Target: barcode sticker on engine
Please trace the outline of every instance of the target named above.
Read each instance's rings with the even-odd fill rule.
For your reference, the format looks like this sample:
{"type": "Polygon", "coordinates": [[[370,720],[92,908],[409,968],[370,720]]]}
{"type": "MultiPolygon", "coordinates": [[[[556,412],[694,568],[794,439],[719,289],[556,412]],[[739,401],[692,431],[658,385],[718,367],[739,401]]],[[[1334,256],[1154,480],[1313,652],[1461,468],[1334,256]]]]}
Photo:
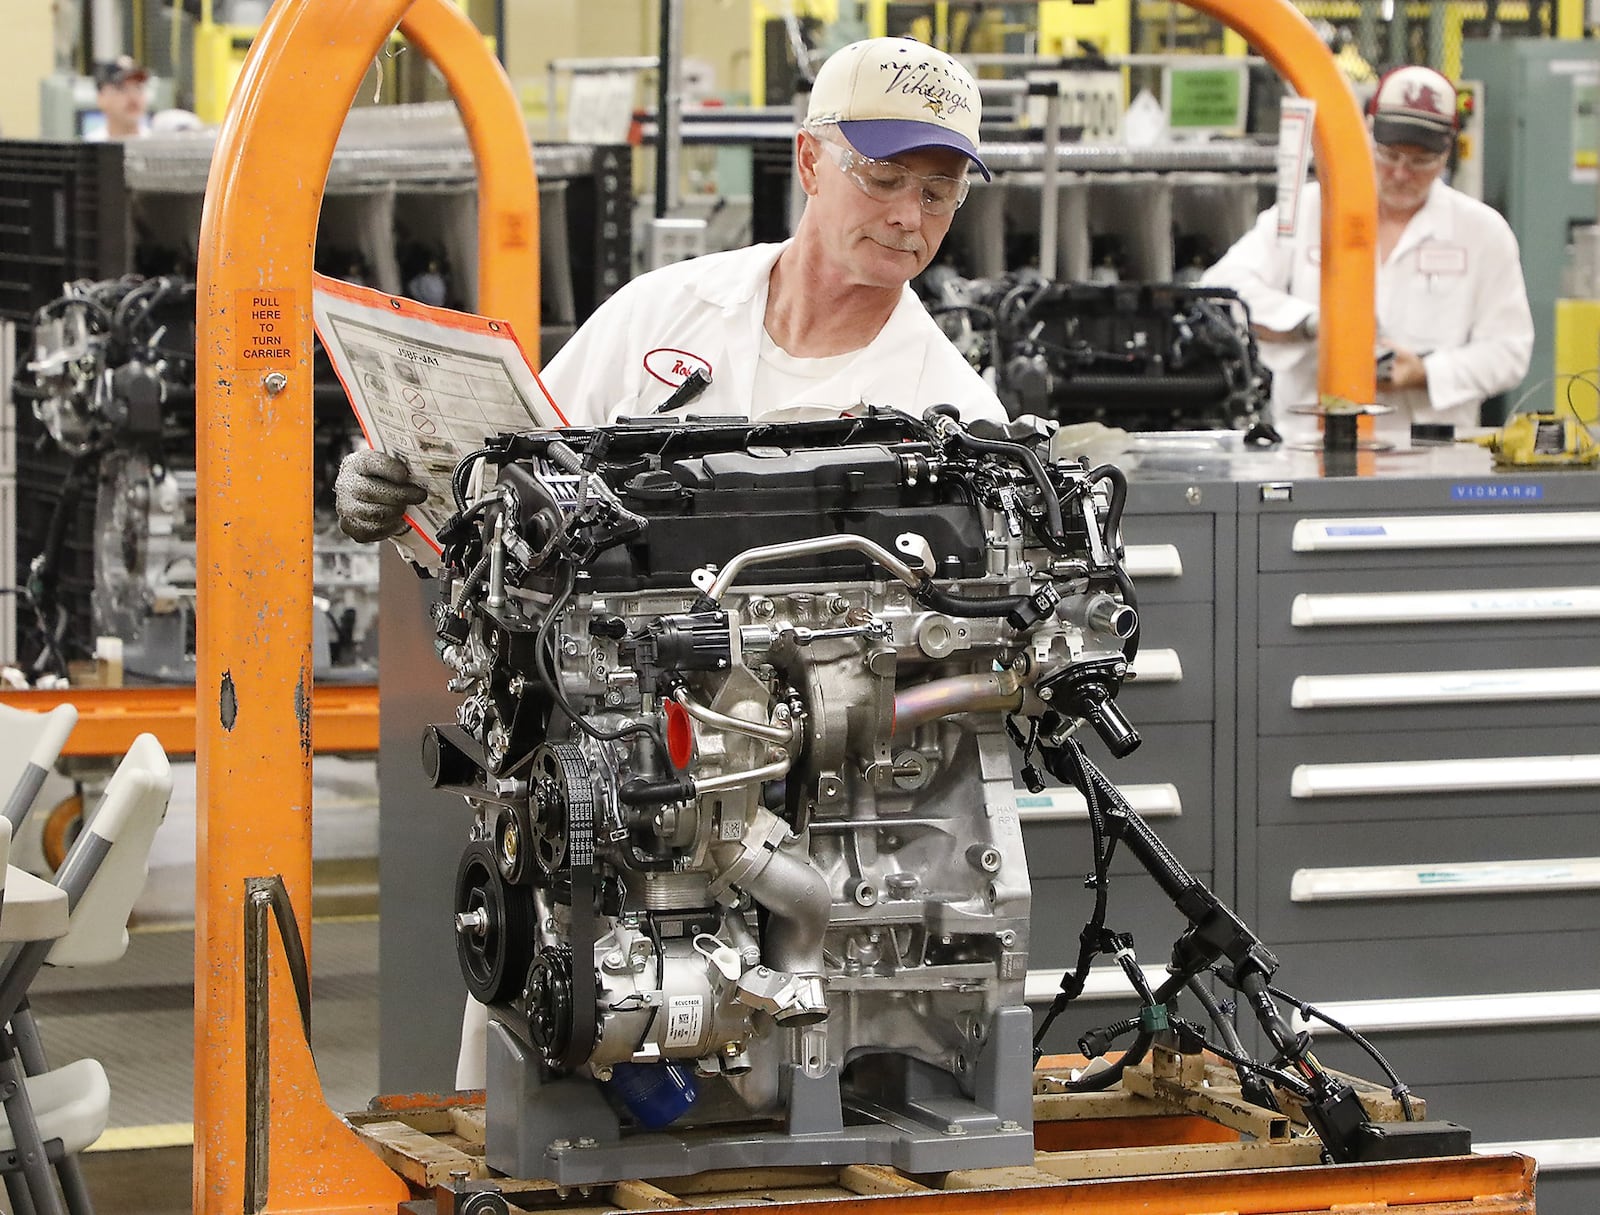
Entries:
{"type": "Polygon", "coordinates": [[[701,1041],[704,1015],[704,996],[674,996],[667,1000],[667,1022],[663,1046],[669,1048],[687,1046],[701,1041]]]}

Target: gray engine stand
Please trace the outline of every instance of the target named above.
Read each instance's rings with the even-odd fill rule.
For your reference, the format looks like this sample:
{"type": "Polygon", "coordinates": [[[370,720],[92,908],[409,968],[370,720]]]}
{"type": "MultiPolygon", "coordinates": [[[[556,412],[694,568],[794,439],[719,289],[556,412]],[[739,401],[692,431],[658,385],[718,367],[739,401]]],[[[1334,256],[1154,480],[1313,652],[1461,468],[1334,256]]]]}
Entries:
{"type": "Polygon", "coordinates": [[[624,1134],[623,1124],[595,1082],[586,1077],[552,1077],[535,1052],[493,1006],[489,1018],[486,1100],[486,1159],[490,1168],[519,1179],[545,1178],[563,1185],[599,1184],[634,1178],[681,1176],[715,1169],[872,1163],[916,1174],[1032,1163],[1032,1017],[1026,1009],[1008,1007],[997,1014],[977,1067],[974,1099],[952,1094],[949,1075],[909,1058],[896,1092],[842,1094],[834,1067],[814,1079],[793,1068],[787,1078],[788,1124],[784,1129],[743,1129],[732,1123],[624,1134]]]}

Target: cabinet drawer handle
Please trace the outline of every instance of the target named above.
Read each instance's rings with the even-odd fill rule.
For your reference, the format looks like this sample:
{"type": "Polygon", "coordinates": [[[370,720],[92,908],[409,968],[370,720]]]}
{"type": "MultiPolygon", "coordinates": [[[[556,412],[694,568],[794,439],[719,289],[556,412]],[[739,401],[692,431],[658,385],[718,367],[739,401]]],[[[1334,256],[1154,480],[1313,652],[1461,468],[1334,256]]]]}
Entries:
{"type": "MultiPolygon", "coordinates": [[[[1600,989],[1576,990],[1331,1002],[1311,1001],[1321,1010],[1361,1033],[1448,1028],[1468,1029],[1545,1024],[1581,1024],[1600,1021],[1600,989]]],[[[1292,1014],[1295,1028],[1323,1034],[1332,1032],[1320,1022],[1305,1023],[1298,1012],[1292,1014]]]]}
{"type": "Polygon", "coordinates": [[[1168,544],[1151,545],[1129,545],[1125,547],[1123,566],[1133,579],[1159,577],[1180,577],[1183,572],[1181,554],[1176,546],[1168,544]]]}
{"type": "MultiPolygon", "coordinates": [[[[1119,965],[1091,966],[1080,1000],[1134,999],[1134,993],[1119,965]]],[[[1056,969],[1030,969],[1025,976],[1024,1002],[1031,1005],[1049,1004],[1059,992],[1062,973],[1071,967],[1064,966],[1056,969]]],[[[1163,966],[1142,966],[1143,970],[1152,988],[1159,987],[1169,976],[1163,966]]]]}
{"type": "Polygon", "coordinates": [[[1135,685],[1155,683],[1181,683],[1183,675],[1181,660],[1176,649],[1141,649],[1131,667],[1135,685]]]}
{"type": "Polygon", "coordinates": [[[1298,552],[1360,551],[1521,547],[1533,545],[1573,545],[1600,544],[1600,511],[1509,514],[1440,515],[1299,519],[1292,532],[1292,550],[1298,552]]]}
{"type": "MultiPolygon", "coordinates": [[[[1015,796],[1019,819],[1023,824],[1043,823],[1088,819],[1087,805],[1081,793],[1074,789],[1054,788],[1035,794],[1018,791],[1015,796]]],[[[1144,818],[1172,818],[1181,816],[1182,810],[1180,794],[1173,784],[1123,785],[1120,790],[1132,807],[1144,818]]]]}
{"type": "Polygon", "coordinates": [[[1575,1137],[1554,1139],[1503,1141],[1474,1144],[1474,1154],[1491,1155],[1515,1153],[1532,1157],[1536,1160],[1541,1173],[1600,1169],[1600,1137],[1575,1137]]]}
{"type": "Polygon", "coordinates": [[[1345,594],[1299,594],[1293,598],[1290,613],[1291,624],[1296,628],[1474,621],[1586,618],[1600,616],[1600,587],[1576,587],[1483,589],[1462,591],[1384,592],[1345,594]]]}
{"type": "Polygon", "coordinates": [[[1600,698],[1600,667],[1574,667],[1347,674],[1296,676],[1291,687],[1291,706],[1300,709],[1440,704],[1471,704],[1516,701],[1534,702],[1600,698]]]}
{"type": "Polygon", "coordinates": [[[1433,864],[1299,869],[1293,873],[1290,885],[1291,902],[1309,903],[1485,894],[1490,895],[1600,889],[1600,856],[1475,862],[1441,862],[1433,864]]]}
{"type": "Polygon", "coordinates": [[[1298,765],[1292,772],[1290,794],[1295,799],[1350,796],[1397,795],[1538,788],[1567,788],[1600,786],[1600,755],[1591,754],[1331,764],[1298,765]]]}

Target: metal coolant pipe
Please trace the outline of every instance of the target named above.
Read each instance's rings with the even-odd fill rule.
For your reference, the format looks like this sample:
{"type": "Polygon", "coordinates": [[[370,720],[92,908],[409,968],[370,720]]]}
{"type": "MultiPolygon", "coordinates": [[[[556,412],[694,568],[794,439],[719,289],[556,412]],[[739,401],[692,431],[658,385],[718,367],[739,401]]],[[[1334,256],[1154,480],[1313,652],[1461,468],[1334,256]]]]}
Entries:
{"type": "Polygon", "coordinates": [[[768,863],[756,877],[742,884],[746,892],[771,913],[767,927],[764,959],[767,964],[800,976],[818,976],[824,972],[823,943],[831,909],[831,896],[825,879],[806,856],[799,855],[793,846],[774,850],[768,863]]]}
{"type": "Polygon", "coordinates": [[[927,722],[965,712],[1019,709],[1024,695],[1018,677],[1010,671],[978,673],[935,680],[900,691],[895,694],[893,733],[899,736],[927,722]]]}

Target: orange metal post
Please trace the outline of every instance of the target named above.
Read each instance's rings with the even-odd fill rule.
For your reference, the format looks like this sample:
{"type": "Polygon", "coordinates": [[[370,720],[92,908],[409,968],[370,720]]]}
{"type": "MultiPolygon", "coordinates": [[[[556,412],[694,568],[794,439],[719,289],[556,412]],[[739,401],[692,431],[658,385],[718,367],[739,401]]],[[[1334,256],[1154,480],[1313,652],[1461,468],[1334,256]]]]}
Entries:
{"type": "Polygon", "coordinates": [[[540,362],[540,297],[537,182],[526,130],[510,81],[488,51],[482,36],[451,2],[414,3],[400,29],[444,74],[475,150],[478,182],[479,313],[511,321],[519,341],[536,367],[540,362]]]}
{"type": "Polygon", "coordinates": [[[1311,24],[1289,0],[1187,0],[1192,7],[1211,15],[1245,37],[1301,95],[1317,103],[1314,135],[1322,197],[1321,284],[1318,379],[1320,396],[1371,405],[1376,397],[1375,365],[1376,185],[1365,125],[1351,89],[1311,24]]]}
{"type": "Polygon", "coordinates": [[[480,168],[480,292],[484,305],[537,341],[537,194],[527,140],[510,84],[464,16],[442,0],[278,0],[254,41],[214,150],[199,244],[198,511],[199,610],[194,1210],[210,1215],[250,1212],[392,1213],[408,1190],[327,1107],[304,1036],[285,952],[273,944],[264,1010],[247,1001],[243,956],[247,879],[281,877],[304,938],[309,935],[311,882],[311,267],[322,192],[337,136],[356,89],[400,19],[425,53],[436,54],[456,94],[480,168]],[[247,1075],[247,1015],[253,1015],[268,1048],[264,1070],[247,1075]]]}

